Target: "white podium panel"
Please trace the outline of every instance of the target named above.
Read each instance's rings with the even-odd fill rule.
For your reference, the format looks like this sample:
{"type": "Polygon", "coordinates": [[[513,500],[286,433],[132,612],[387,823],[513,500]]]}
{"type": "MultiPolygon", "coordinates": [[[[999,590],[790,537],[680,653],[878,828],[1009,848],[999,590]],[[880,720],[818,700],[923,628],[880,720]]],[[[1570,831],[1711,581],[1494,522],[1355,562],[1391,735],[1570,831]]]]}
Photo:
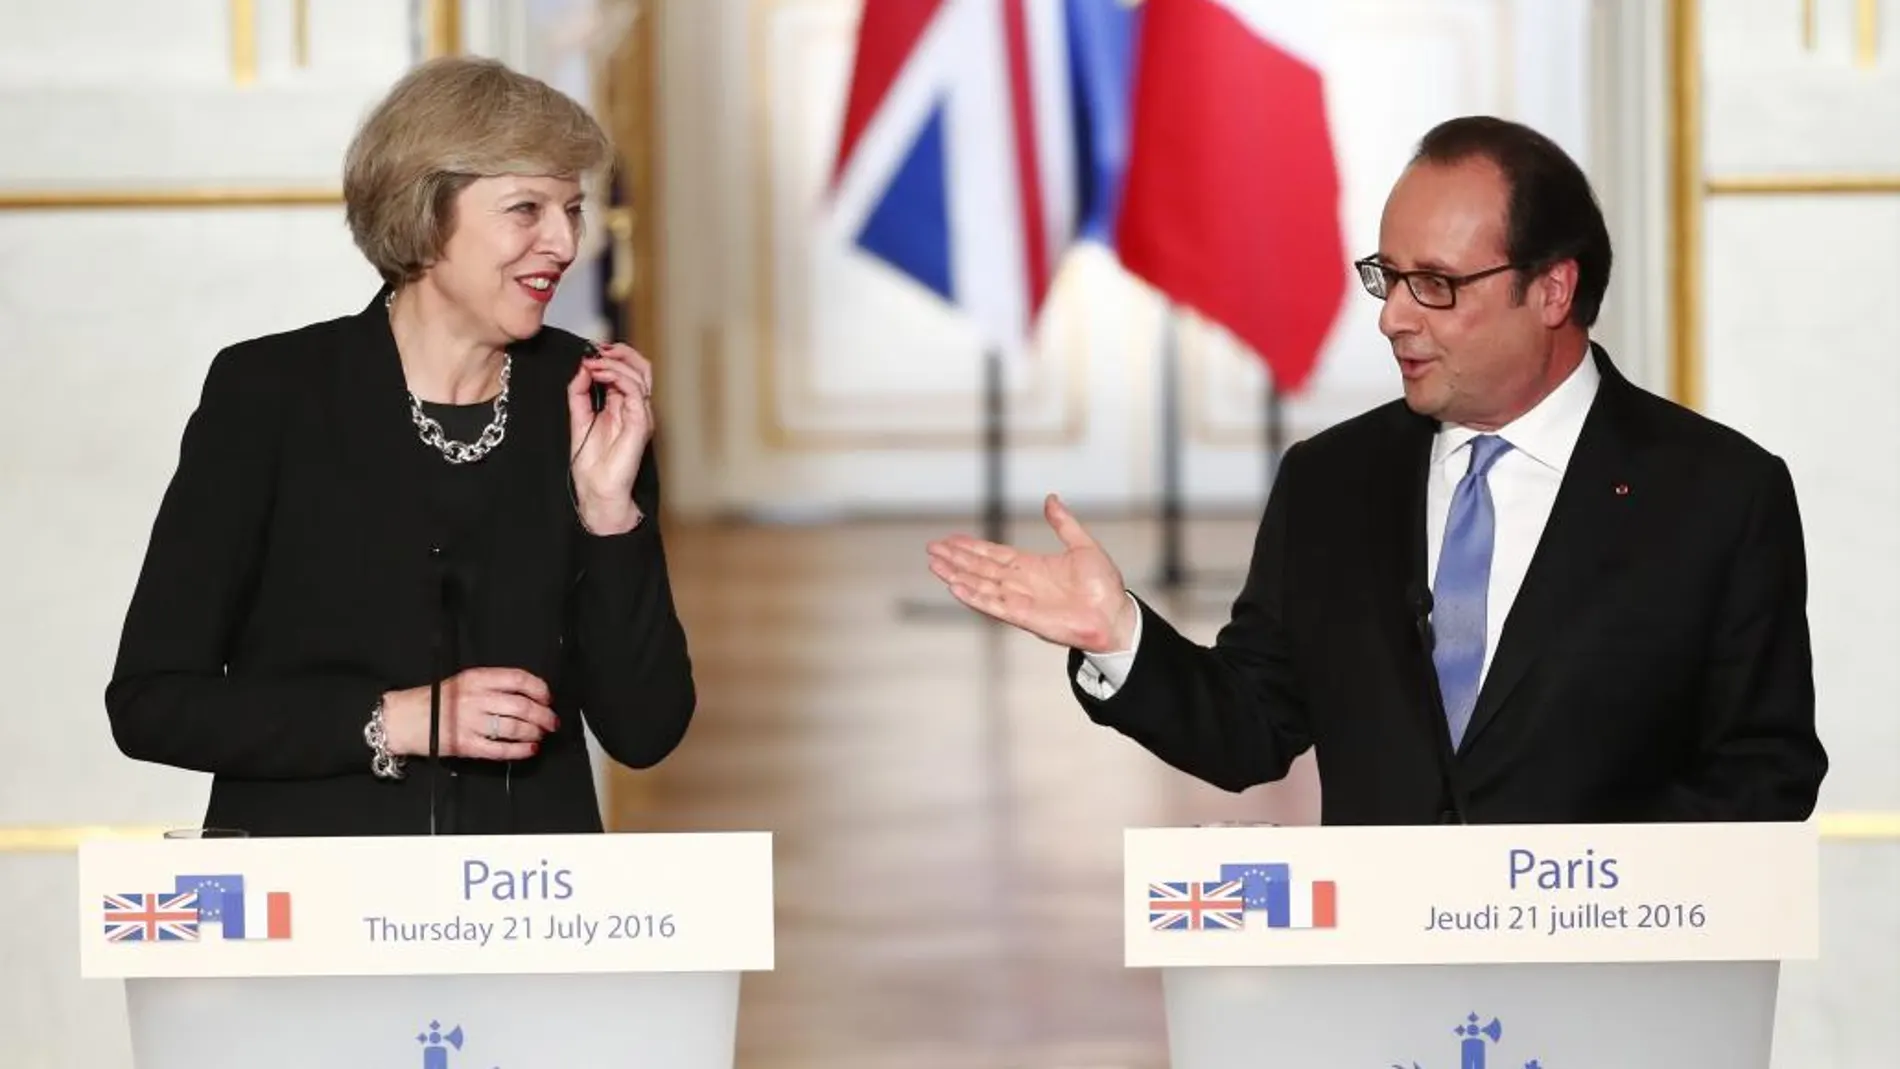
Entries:
{"type": "Polygon", "coordinates": [[[1818,837],[1812,824],[1351,827],[1133,829],[1126,833],[1126,964],[1161,969],[1173,1069],[1336,1066],[1375,1069],[1562,1069],[1613,1065],[1621,1069],[1768,1069],[1780,961],[1818,956],[1818,837]]]}
{"type": "Polygon", "coordinates": [[[742,972],[773,968],[772,859],[768,833],[721,834],[279,839],[88,843],[81,848],[79,871],[82,975],[124,980],[137,1069],[398,1067],[520,1069],[547,1065],[638,1066],[656,1069],[731,1069],[742,972]]]}
{"type": "Polygon", "coordinates": [[[659,1067],[663,1069],[728,1069],[733,1063],[740,977],[736,974],[710,973],[681,976],[618,974],[413,976],[135,979],[125,985],[136,1069],[201,1069],[206,1066],[284,1069],[463,1069],[536,1069],[543,1066],[659,1067]]]}

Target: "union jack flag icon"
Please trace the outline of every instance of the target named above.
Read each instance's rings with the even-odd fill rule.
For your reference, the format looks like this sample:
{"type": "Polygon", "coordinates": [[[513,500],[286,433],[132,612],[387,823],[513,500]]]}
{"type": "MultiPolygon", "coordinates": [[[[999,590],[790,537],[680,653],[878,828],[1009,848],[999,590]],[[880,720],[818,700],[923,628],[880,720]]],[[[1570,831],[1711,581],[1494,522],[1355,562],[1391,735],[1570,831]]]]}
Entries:
{"type": "Polygon", "coordinates": [[[198,895],[195,891],[183,893],[151,893],[112,894],[104,896],[104,932],[108,942],[199,941],[198,895]]]}
{"type": "Polygon", "coordinates": [[[1149,883],[1149,923],[1153,930],[1243,930],[1245,904],[1240,880],[1212,882],[1201,881],[1149,883]]]}

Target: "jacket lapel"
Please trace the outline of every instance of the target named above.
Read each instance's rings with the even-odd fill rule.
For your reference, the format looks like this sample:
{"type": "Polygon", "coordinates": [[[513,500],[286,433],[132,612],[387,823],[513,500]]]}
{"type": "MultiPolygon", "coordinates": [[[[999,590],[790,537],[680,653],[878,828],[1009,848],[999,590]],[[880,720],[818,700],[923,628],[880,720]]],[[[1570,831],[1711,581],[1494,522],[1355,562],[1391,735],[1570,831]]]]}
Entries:
{"type": "Polygon", "coordinates": [[[335,354],[337,387],[333,400],[337,425],[343,432],[343,453],[377,511],[376,521],[399,538],[418,535],[429,544],[439,544],[444,533],[430,528],[430,512],[423,497],[429,448],[421,442],[410,415],[406,382],[383,301],[389,291],[386,285],[359,314],[347,320],[343,348],[335,354]]]}
{"type": "Polygon", "coordinates": [[[1427,650],[1419,633],[1419,608],[1431,586],[1426,574],[1425,516],[1427,480],[1436,421],[1415,415],[1400,405],[1397,412],[1396,443],[1389,451],[1367,500],[1375,503],[1371,519],[1374,543],[1387,548],[1376,560],[1375,596],[1379,603],[1374,615],[1383,622],[1379,629],[1404,677],[1399,688],[1426,738],[1449,750],[1449,730],[1429,697],[1436,682],[1427,650]],[[1380,532],[1400,532],[1400,537],[1383,537],[1380,532]]]}
{"type": "Polygon", "coordinates": [[[1624,558],[1625,543],[1634,530],[1629,505],[1617,488],[1629,484],[1635,459],[1634,434],[1626,418],[1632,387],[1593,346],[1602,378],[1531,563],[1508,616],[1459,751],[1465,754],[1493,721],[1531,667],[1549,651],[1559,646],[1568,624],[1615,562],[1624,558]]]}
{"type": "Polygon", "coordinates": [[[1427,556],[1425,538],[1426,491],[1435,426],[1433,421],[1415,416],[1407,411],[1400,431],[1401,445],[1395,452],[1399,462],[1387,472],[1394,485],[1383,497],[1395,505],[1388,521],[1401,526],[1405,536],[1391,542],[1397,553],[1388,562],[1392,581],[1388,588],[1398,592],[1400,605],[1405,606],[1407,628],[1412,628],[1414,605],[1431,586],[1426,574],[1427,556]]]}

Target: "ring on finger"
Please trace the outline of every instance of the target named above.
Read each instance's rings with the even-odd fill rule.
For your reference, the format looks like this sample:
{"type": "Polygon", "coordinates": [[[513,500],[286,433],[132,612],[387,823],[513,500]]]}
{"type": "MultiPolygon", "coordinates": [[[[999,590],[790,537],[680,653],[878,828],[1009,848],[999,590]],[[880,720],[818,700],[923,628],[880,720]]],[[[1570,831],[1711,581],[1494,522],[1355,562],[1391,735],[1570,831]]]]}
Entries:
{"type": "Polygon", "coordinates": [[[490,713],[490,720],[489,729],[487,737],[492,741],[501,739],[498,714],[490,713]]]}

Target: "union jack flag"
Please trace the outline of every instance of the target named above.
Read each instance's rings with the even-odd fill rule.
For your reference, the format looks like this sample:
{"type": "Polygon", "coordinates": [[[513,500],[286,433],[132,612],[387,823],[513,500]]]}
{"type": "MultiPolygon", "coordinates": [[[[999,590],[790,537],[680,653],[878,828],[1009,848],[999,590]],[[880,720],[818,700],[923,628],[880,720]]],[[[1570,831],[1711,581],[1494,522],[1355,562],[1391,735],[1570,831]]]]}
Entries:
{"type": "Polygon", "coordinates": [[[1243,930],[1245,905],[1241,880],[1220,882],[1170,882],[1149,884],[1149,922],[1153,930],[1243,930]]]}
{"type": "Polygon", "coordinates": [[[113,894],[104,896],[104,928],[107,942],[199,941],[198,894],[192,891],[187,893],[113,894]]]}

